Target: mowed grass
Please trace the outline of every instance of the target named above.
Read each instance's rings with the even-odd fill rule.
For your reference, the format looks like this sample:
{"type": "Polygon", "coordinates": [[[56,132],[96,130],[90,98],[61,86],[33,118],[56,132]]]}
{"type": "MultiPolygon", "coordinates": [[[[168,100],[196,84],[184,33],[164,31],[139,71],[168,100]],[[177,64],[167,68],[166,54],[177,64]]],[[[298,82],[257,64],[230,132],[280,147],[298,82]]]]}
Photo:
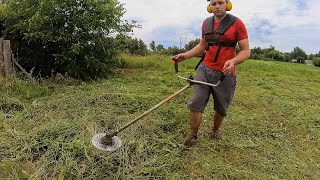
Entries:
{"type": "MultiPolygon", "coordinates": [[[[198,145],[185,150],[180,146],[189,130],[188,110],[186,106],[193,90],[189,89],[117,135],[123,140],[123,147],[118,152],[106,152],[95,149],[91,144],[91,137],[108,129],[116,129],[122,126],[184,86],[186,82],[179,84],[169,57],[165,56],[131,57],[125,55],[122,69],[107,79],[73,85],[62,85],[58,83],[39,83],[10,79],[0,79],[0,179],[320,179],[320,68],[296,64],[249,60],[237,67],[237,85],[236,94],[228,115],[225,120],[221,130],[223,139],[215,142],[208,137],[212,123],[212,99],[208,105],[200,129],[198,145]]],[[[180,64],[181,75],[188,76],[196,73],[193,69],[199,59],[193,59],[180,64]]]]}

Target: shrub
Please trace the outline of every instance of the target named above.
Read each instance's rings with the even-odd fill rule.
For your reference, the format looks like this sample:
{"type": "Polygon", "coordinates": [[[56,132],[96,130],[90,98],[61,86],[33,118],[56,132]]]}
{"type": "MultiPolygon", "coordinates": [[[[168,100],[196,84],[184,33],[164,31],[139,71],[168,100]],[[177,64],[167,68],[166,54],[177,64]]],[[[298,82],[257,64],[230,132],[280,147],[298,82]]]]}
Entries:
{"type": "Polygon", "coordinates": [[[313,58],[313,64],[318,67],[320,67],[320,57],[317,57],[313,58]]]}
{"type": "Polygon", "coordinates": [[[250,59],[260,60],[264,59],[263,58],[262,54],[258,54],[255,53],[251,54],[250,59]]]}
{"type": "Polygon", "coordinates": [[[9,0],[0,6],[0,25],[3,30],[1,35],[12,41],[14,53],[19,55],[18,62],[28,70],[35,68],[34,72],[44,77],[53,75],[57,73],[67,74],[73,77],[84,79],[89,79],[103,77],[112,71],[116,64],[118,52],[115,39],[111,36],[116,33],[127,32],[131,30],[135,23],[131,23],[120,21],[125,11],[122,5],[115,0],[84,1],[70,0],[53,0],[49,1],[45,0],[9,0]]]}
{"type": "Polygon", "coordinates": [[[303,64],[305,64],[305,59],[303,57],[299,56],[297,58],[297,62],[303,64]]]}
{"type": "Polygon", "coordinates": [[[270,58],[264,58],[261,60],[268,61],[276,61],[274,59],[270,58]]]}

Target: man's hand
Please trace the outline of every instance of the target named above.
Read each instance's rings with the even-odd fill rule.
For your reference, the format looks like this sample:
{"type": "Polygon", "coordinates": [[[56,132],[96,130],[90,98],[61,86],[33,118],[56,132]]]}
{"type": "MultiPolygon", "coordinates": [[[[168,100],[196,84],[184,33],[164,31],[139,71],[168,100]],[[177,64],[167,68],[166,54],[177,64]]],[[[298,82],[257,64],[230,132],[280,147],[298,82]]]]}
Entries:
{"type": "Polygon", "coordinates": [[[223,68],[223,72],[227,75],[230,75],[235,68],[235,65],[233,61],[231,60],[227,60],[229,61],[226,61],[223,68]]]}
{"type": "Polygon", "coordinates": [[[187,57],[185,53],[181,53],[179,54],[178,54],[172,58],[173,62],[174,60],[176,64],[177,63],[183,61],[187,59],[187,57]]]}

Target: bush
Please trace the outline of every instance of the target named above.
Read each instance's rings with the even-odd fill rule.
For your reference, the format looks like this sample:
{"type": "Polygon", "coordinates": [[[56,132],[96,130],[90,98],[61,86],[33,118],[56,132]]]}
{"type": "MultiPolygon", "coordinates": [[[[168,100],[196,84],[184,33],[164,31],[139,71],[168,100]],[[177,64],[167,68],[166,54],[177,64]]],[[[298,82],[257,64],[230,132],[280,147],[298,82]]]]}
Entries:
{"type": "Polygon", "coordinates": [[[276,61],[274,59],[270,58],[264,58],[261,60],[268,61],[276,61]]]}
{"type": "Polygon", "coordinates": [[[135,26],[134,23],[122,22],[120,18],[123,16],[125,9],[115,0],[84,1],[70,0],[53,0],[49,1],[45,0],[9,0],[0,6],[0,25],[3,30],[1,35],[5,38],[11,40],[14,52],[19,55],[18,61],[25,69],[29,70],[35,67],[34,72],[44,77],[53,75],[57,73],[67,74],[73,77],[84,79],[93,79],[105,76],[112,71],[116,64],[118,52],[116,41],[111,35],[121,32],[128,32],[135,26]]]}
{"type": "Polygon", "coordinates": [[[318,67],[320,67],[320,57],[317,57],[313,58],[313,64],[318,67]]]}
{"type": "Polygon", "coordinates": [[[263,58],[262,54],[258,54],[255,53],[251,54],[250,59],[258,60],[262,60],[263,58]]]}
{"type": "Polygon", "coordinates": [[[290,60],[289,56],[285,54],[281,54],[280,59],[280,61],[285,62],[289,62],[290,60]]]}
{"type": "Polygon", "coordinates": [[[297,58],[297,62],[303,64],[305,64],[305,59],[303,57],[299,56],[297,58]]]}

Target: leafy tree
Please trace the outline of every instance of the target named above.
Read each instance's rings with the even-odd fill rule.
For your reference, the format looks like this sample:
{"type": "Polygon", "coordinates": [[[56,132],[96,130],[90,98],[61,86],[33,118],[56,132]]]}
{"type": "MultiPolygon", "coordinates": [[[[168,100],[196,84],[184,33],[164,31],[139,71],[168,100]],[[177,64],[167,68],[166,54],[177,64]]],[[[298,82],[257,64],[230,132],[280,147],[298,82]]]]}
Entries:
{"type": "Polygon", "coordinates": [[[317,57],[313,54],[309,54],[311,55],[308,55],[307,59],[309,60],[313,60],[314,57],[317,57]]]}
{"type": "Polygon", "coordinates": [[[289,53],[283,53],[275,49],[275,46],[271,46],[268,48],[264,48],[256,47],[252,49],[251,50],[251,59],[263,60],[274,61],[280,61],[287,62],[290,60],[289,53]]]}
{"type": "Polygon", "coordinates": [[[161,52],[168,55],[174,55],[185,52],[185,50],[183,49],[178,48],[180,47],[174,46],[173,47],[169,47],[165,50],[161,52]]]}
{"type": "Polygon", "coordinates": [[[148,51],[147,48],[146,44],[140,39],[134,38],[133,40],[131,37],[127,37],[129,38],[128,40],[128,44],[127,48],[129,52],[133,55],[143,55],[143,56],[147,54],[148,51]]]}
{"type": "Polygon", "coordinates": [[[187,44],[185,46],[185,50],[188,51],[190,50],[200,43],[200,39],[198,38],[196,39],[191,41],[187,44]]]}
{"type": "Polygon", "coordinates": [[[281,61],[285,62],[289,62],[290,60],[289,54],[285,53],[282,53],[281,56],[281,61]]]}
{"type": "Polygon", "coordinates": [[[275,50],[271,50],[271,51],[266,52],[264,56],[267,58],[269,58],[273,60],[276,60],[281,61],[282,59],[281,53],[279,51],[275,50]]]}
{"type": "Polygon", "coordinates": [[[137,38],[133,39],[130,38],[128,44],[128,50],[132,55],[137,54],[137,52],[139,48],[139,40],[137,38]]]}
{"type": "Polygon", "coordinates": [[[4,38],[12,40],[13,49],[15,54],[19,54],[19,62],[28,70],[34,67],[36,72],[41,73],[42,76],[49,76],[52,72],[67,73],[74,77],[85,79],[104,77],[115,67],[117,60],[117,43],[113,35],[117,33],[130,32],[132,28],[138,26],[133,22],[122,21],[121,18],[124,14],[125,10],[119,2],[115,0],[40,0],[7,0],[4,4],[0,5],[0,23],[3,28],[1,34],[4,38]]]}
{"type": "Polygon", "coordinates": [[[116,40],[118,49],[122,52],[126,52],[127,51],[130,40],[131,40],[130,37],[124,34],[117,34],[115,38],[116,40]]]}
{"type": "Polygon", "coordinates": [[[156,50],[155,41],[151,41],[151,43],[149,45],[151,50],[154,51],[156,50]]]}
{"type": "Polygon", "coordinates": [[[263,53],[272,52],[270,51],[275,51],[275,46],[270,45],[270,47],[268,48],[263,49],[263,53]]]}
{"type": "Polygon", "coordinates": [[[148,52],[146,44],[140,39],[130,37],[130,36],[122,34],[118,34],[116,37],[117,43],[117,45],[121,52],[125,53],[129,53],[133,55],[146,55],[148,52]]]}
{"type": "Polygon", "coordinates": [[[261,48],[260,47],[256,47],[252,49],[251,50],[251,54],[262,54],[263,52],[261,48]]]}
{"type": "Polygon", "coordinates": [[[156,47],[157,52],[158,51],[162,51],[165,50],[164,46],[162,44],[158,44],[156,47]]]}
{"type": "Polygon", "coordinates": [[[262,60],[263,58],[262,54],[251,53],[250,59],[258,60],[262,60]]]}
{"type": "Polygon", "coordinates": [[[139,40],[139,45],[138,54],[141,55],[146,55],[148,53],[147,46],[140,38],[139,40]]]}
{"type": "Polygon", "coordinates": [[[263,52],[261,48],[260,47],[256,47],[252,49],[251,50],[251,54],[250,58],[253,59],[258,60],[262,60],[263,58],[263,52]]]}
{"type": "Polygon", "coordinates": [[[302,49],[298,47],[295,47],[291,53],[290,54],[291,58],[296,59],[298,59],[298,57],[302,57],[303,59],[307,59],[307,55],[305,51],[302,49]]]}
{"type": "Polygon", "coordinates": [[[320,50],[319,52],[315,54],[316,57],[320,57],[320,50]]]}

